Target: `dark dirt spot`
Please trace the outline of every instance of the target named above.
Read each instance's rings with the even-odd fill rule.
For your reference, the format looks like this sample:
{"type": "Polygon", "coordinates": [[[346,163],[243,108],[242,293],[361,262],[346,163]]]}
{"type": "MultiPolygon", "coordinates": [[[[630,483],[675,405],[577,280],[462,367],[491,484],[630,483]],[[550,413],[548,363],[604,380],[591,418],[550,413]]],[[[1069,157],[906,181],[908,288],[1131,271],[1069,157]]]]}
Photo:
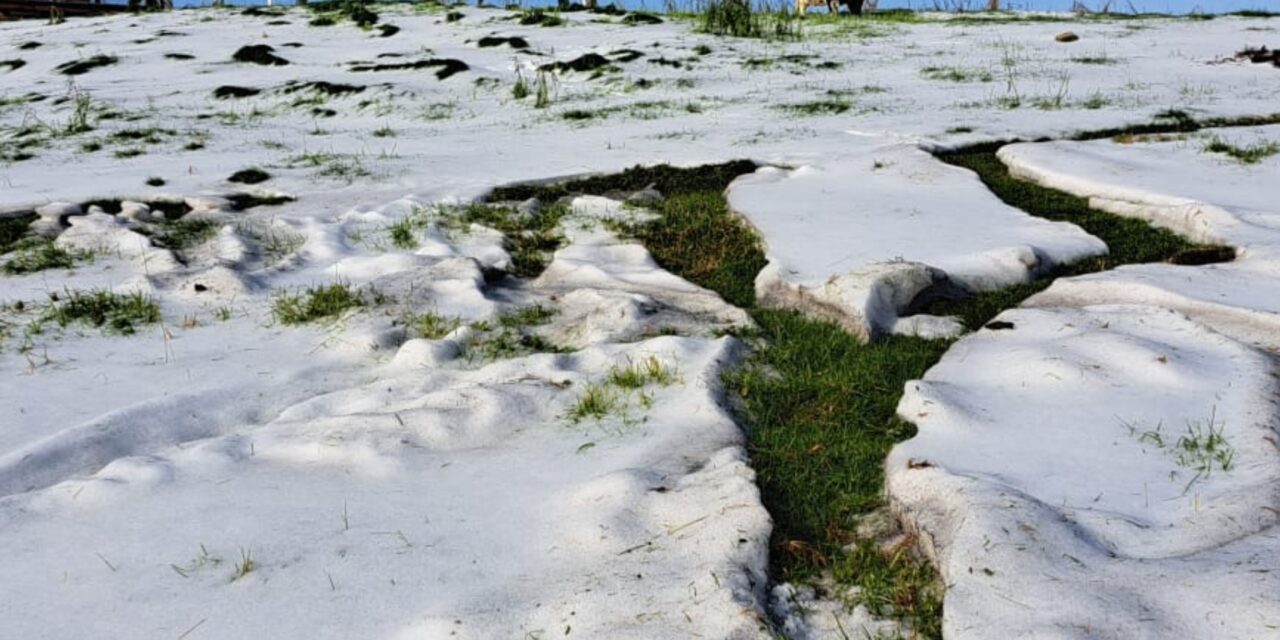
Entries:
{"type": "Polygon", "coordinates": [[[595,53],[588,53],[567,62],[561,61],[545,64],[539,67],[539,70],[546,71],[572,71],[581,72],[590,71],[607,65],[611,62],[605,57],[595,53]]]}
{"type": "Polygon", "coordinates": [[[64,75],[74,76],[86,73],[96,68],[115,64],[119,60],[114,56],[98,54],[86,59],[64,63],[55,68],[56,70],[64,75]]]}
{"type": "Polygon", "coordinates": [[[533,26],[538,25],[546,27],[560,26],[564,23],[563,19],[551,13],[548,13],[540,9],[533,9],[519,17],[518,23],[524,26],[533,26]]]}
{"type": "Polygon", "coordinates": [[[620,49],[609,52],[609,56],[612,56],[615,62],[624,63],[633,61],[644,56],[643,52],[631,49],[620,49]]]}
{"type": "Polygon", "coordinates": [[[993,321],[984,325],[986,329],[993,330],[1011,330],[1015,328],[1015,324],[1007,321],[993,321]]]}
{"type": "Polygon", "coordinates": [[[32,50],[41,47],[42,43],[35,41],[28,41],[16,47],[21,50],[32,50]]]}
{"type": "Polygon", "coordinates": [[[283,47],[296,48],[300,48],[304,46],[302,43],[296,42],[288,42],[281,45],[283,47]]]}
{"type": "Polygon", "coordinates": [[[603,7],[596,7],[591,9],[592,13],[601,15],[620,16],[626,14],[626,11],[614,3],[612,3],[603,7]]]}
{"type": "Polygon", "coordinates": [[[659,24],[664,23],[662,19],[653,15],[645,13],[633,13],[621,19],[622,24],[634,25],[649,24],[659,24]]]}
{"type": "Polygon", "coordinates": [[[155,187],[159,187],[163,186],[167,183],[164,179],[157,177],[150,177],[144,182],[148,186],[155,187]]]}
{"type": "Polygon", "coordinates": [[[281,195],[265,195],[241,193],[225,196],[235,210],[240,211],[260,206],[278,206],[295,200],[293,197],[281,195]]]}
{"type": "Polygon", "coordinates": [[[458,73],[469,70],[469,66],[460,60],[454,59],[432,59],[401,63],[371,64],[354,64],[349,69],[354,72],[372,72],[406,70],[412,70],[436,67],[441,67],[436,73],[437,79],[444,80],[458,73]]]}
{"type": "Polygon", "coordinates": [[[34,212],[27,211],[0,213],[0,254],[10,252],[28,232],[30,223],[39,218],[34,212]]]}
{"type": "Polygon", "coordinates": [[[270,174],[255,167],[238,171],[227,178],[229,182],[245,184],[258,184],[266,181],[271,178],[270,174]]]}
{"type": "Polygon", "coordinates": [[[191,60],[196,57],[190,54],[180,53],[167,53],[163,55],[166,59],[177,60],[191,60]]]}
{"type": "Polygon", "coordinates": [[[487,36],[481,38],[477,41],[477,45],[482,48],[495,47],[505,44],[515,49],[525,49],[529,48],[529,43],[523,38],[518,36],[510,37],[487,36]]]}
{"type": "Polygon", "coordinates": [[[265,23],[268,26],[285,26],[291,24],[288,20],[273,20],[265,23]]]}
{"type": "Polygon", "coordinates": [[[336,110],[329,108],[313,107],[310,112],[313,116],[323,118],[330,118],[336,116],[337,114],[336,110]]]}
{"type": "Polygon", "coordinates": [[[1246,48],[1236,53],[1234,58],[1242,60],[1247,60],[1256,64],[1264,64],[1269,63],[1280,69],[1280,50],[1269,50],[1266,46],[1255,48],[1246,48]]]}
{"type": "Polygon", "coordinates": [[[246,63],[250,63],[268,66],[281,66],[288,65],[289,61],[273,54],[274,48],[268,45],[250,45],[242,47],[234,53],[232,57],[234,61],[246,63]]]}
{"type": "Polygon", "coordinates": [[[242,15],[253,16],[279,17],[284,15],[283,10],[269,7],[251,7],[241,12],[242,15]]]}
{"type": "Polygon", "coordinates": [[[383,24],[378,26],[380,37],[384,38],[394,36],[401,30],[398,26],[391,24],[383,24]]]}
{"type": "Polygon", "coordinates": [[[677,60],[668,59],[664,57],[649,60],[650,63],[679,69],[685,65],[681,61],[677,60]]]}
{"type": "Polygon", "coordinates": [[[25,60],[19,59],[10,59],[8,60],[0,60],[0,67],[8,67],[10,72],[16,70],[26,65],[25,60]]]}
{"type": "Polygon", "coordinates": [[[1232,247],[1212,246],[1210,247],[1200,247],[1183,250],[1173,255],[1167,259],[1167,263],[1188,266],[1196,266],[1226,262],[1230,262],[1236,259],[1236,250],[1232,247]]]}
{"type": "Polygon", "coordinates": [[[456,22],[461,20],[466,16],[462,12],[452,11],[445,14],[445,21],[449,23],[456,22]]]}
{"type": "Polygon", "coordinates": [[[336,83],[332,83],[324,81],[315,81],[300,83],[292,81],[285,85],[283,91],[286,93],[295,93],[301,91],[312,91],[330,96],[338,96],[361,93],[367,88],[363,85],[353,85],[336,83]]]}
{"type": "Polygon", "coordinates": [[[224,85],[216,88],[213,92],[213,96],[218,99],[243,98],[257,95],[262,91],[257,88],[228,85],[224,85]]]}
{"type": "Polygon", "coordinates": [[[184,32],[166,30],[161,30],[155,33],[155,37],[179,37],[189,35],[184,32]]]}

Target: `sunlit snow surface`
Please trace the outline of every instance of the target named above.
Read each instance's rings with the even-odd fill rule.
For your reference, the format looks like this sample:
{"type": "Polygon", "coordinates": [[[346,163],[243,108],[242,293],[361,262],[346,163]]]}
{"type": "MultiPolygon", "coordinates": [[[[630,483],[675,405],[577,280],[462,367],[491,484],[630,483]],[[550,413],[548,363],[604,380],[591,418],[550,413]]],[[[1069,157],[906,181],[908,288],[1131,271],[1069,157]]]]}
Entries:
{"type": "Polygon", "coordinates": [[[963,339],[920,382],[909,383],[898,413],[921,427],[918,437],[897,447],[888,462],[890,495],[899,510],[910,513],[948,580],[947,629],[953,637],[989,638],[993,627],[1012,637],[1241,638],[1272,637],[1280,624],[1280,530],[1280,377],[1275,356],[1280,343],[1280,259],[1276,220],[1280,210],[1280,165],[1273,157],[1251,165],[1204,149],[1215,136],[1246,146],[1277,139],[1280,127],[1265,127],[1133,141],[1021,144],[1004,148],[1000,155],[1016,174],[1090,199],[1095,206],[1207,240],[1230,243],[1240,251],[1236,262],[1211,266],[1141,265],[1056,282],[1021,308],[997,316],[1009,329],[986,329],[963,339]]]}
{"type": "MultiPolygon", "coordinates": [[[[860,334],[904,330],[897,316],[919,283],[948,276],[978,288],[1005,285],[1102,249],[1078,228],[1038,221],[998,203],[971,177],[915,149],[1138,123],[1169,107],[1219,116],[1270,112],[1280,91],[1274,68],[1220,60],[1264,38],[1273,21],[1040,23],[977,27],[940,24],[812,27],[802,43],[769,43],[695,35],[685,22],[633,27],[600,16],[570,15],[564,28],[518,26],[504,10],[461,9],[462,21],[407,7],[379,9],[401,32],[387,37],[349,25],[310,28],[305,10],[267,18],[216,10],[0,26],[5,57],[27,63],[0,76],[0,127],[55,132],[25,160],[0,165],[0,210],[101,199],[185,198],[220,231],[179,260],[112,215],[72,216],[58,244],[97,249],[97,259],[74,269],[0,278],[10,333],[0,354],[0,619],[13,637],[766,637],[768,516],[761,507],[739,431],[723,407],[717,380],[741,349],[718,331],[749,322],[740,310],[660,269],[641,246],[616,239],[598,218],[633,214],[598,198],[576,201],[562,248],[541,278],[514,288],[490,278],[511,262],[495,232],[420,229],[416,249],[392,247],[385,228],[418,207],[474,199],[496,185],[666,162],[686,165],[746,158],[770,165],[730,188],[730,203],[763,233],[773,291],[904,269],[905,277],[875,280],[875,297],[854,286],[824,312],[860,334]],[[439,340],[407,340],[393,321],[405,310],[493,322],[499,313],[536,303],[561,311],[539,334],[580,351],[483,362],[467,356],[467,327],[439,340]],[[53,292],[100,287],[148,292],[162,303],[164,323],[129,338],[51,328],[21,354],[23,328],[53,292]],[[396,301],[322,326],[284,327],[271,320],[273,294],[337,280],[380,288],[396,301]],[[633,394],[604,421],[572,421],[569,409],[613,368],[654,356],[677,372],[676,382],[633,394]],[[592,52],[607,56],[618,71],[548,75],[549,108],[511,96],[519,76],[536,92],[539,65],[592,52]],[[233,212],[218,196],[244,191],[293,195],[294,203],[233,212]],[[352,65],[409,63],[458,58],[470,68],[440,81],[437,68],[359,72],[352,65]],[[236,49],[266,43],[291,64],[267,68],[230,61],[236,49]],[[76,93],[89,95],[92,132],[65,135],[76,93]],[[119,60],[68,81],[55,66],[100,54],[119,60]],[[354,85],[336,98],[286,86],[290,81],[354,85]],[[254,188],[224,180],[253,165],[275,176],[254,188]],[[215,99],[213,90],[227,85],[260,89],[253,98],[215,99]],[[529,47],[478,46],[487,35],[524,37],[529,47]],[[941,80],[924,68],[952,66],[966,81],[941,80]],[[269,255],[268,238],[290,239],[283,255],[269,255]],[[1065,46],[1052,37],[1069,28],[1083,39],[1065,46]],[[150,142],[110,134],[152,129],[150,142]]],[[[1274,630],[1274,448],[1274,392],[1265,348],[1275,271],[1260,259],[1268,246],[1242,225],[1207,228],[1246,250],[1238,265],[1185,268],[1190,286],[1151,276],[1160,292],[1138,300],[1088,290],[1052,301],[1068,280],[1044,293],[1047,309],[1009,312],[1018,329],[968,337],[903,402],[922,434],[889,460],[893,500],[933,541],[948,580],[947,633],[973,636],[1260,637],[1274,630]],[[1233,470],[1194,483],[1169,455],[1135,439],[1160,423],[1173,440],[1189,420],[1214,417],[1237,451],[1233,470]],[[998,535],[1046,535],[1035,556],[998,543],[999,559],[968,563],[998,535]],[[1148,305],[1080,309],[1095,302],[1148,305]]],[[[829,603],[783,612],[794,637],[855,636],[865,611],[834,624],[829,603]]],[[[1234,207],[1211,191],[1183,192],[1112,175],[1105,166],[1077,178],[1234,207]]],[[[1190,170],[1242,196],[1269,184],[1226,170],[1190,170]]],[[[1245,203],[1250,225],[1274,215],[1263,192],[1245,203]]],[[[910,325],[916,334],[955,330],[942,321],[910,325]]],[[[1198,162],[1199,144],[1187,142],[1185,162],[1198,162]]]]}

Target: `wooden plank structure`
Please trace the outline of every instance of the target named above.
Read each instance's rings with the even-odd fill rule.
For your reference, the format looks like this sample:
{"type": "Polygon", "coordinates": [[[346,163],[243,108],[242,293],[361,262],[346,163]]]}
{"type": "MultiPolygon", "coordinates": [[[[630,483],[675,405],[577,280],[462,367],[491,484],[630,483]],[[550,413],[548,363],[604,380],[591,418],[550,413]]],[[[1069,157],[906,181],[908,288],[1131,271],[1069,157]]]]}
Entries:
{"type": "Polygon", "coordinates": [[[167,0],[130,0],[126,3],[93,2],[82,0],[0,0],[0,20],[25,19],[57,19],[82,16],[92,16],[149,9],[171,8],[171,2],[167,0]]]}

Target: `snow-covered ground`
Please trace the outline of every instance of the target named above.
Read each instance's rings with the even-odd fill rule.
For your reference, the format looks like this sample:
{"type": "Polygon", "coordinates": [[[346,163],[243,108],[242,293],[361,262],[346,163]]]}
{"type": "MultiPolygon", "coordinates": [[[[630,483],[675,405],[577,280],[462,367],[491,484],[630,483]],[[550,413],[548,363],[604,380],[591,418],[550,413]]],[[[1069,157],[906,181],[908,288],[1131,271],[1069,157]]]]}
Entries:
{"type": "MultiPolygon", "coordinates": [[[[775,43],[700,36],[685,22],[629,26],[614,18],[573,13],[564,27],[519,26],[505,10],[465,8],[450,22],[441,8],[380,8],[397,33],[311,26],[303,9],[274,18],[213,9],[83,20],[0,24],[0,56],[26,63],[0,73],[0,211],[47,207],[40,227],[66,248],[94,250],[94,259],[67,270],[0,276],[4,342],[0,352],[0,620],[14,637],[157,636],[167,637],[766,637],[766,551],[770,525],[757,495],[740,433],[721,405],[718,379],[740,348],[717,330],[750,322],[742,311],[658,268],[644,249],[603,231],[599,216],[633,214],[603,200],[580,199],[563,225],[568,242],[535,281],[493,278],[513,263],[495,231],[416,225],[414,247],[396,247],[388,227],[437,204],[471,200],[502,183],[617,170],[636,163],[695,164],[745,158],[772,165],[732,186],[729,199],[762,233],[778,283],[807,285],[894,268],[984,287],[1024,281],[1037,271],[1102,249],[1078,228],[1041,222],[1000,204],[971,177],[917,150],[1142,122],[1170,107],[1212,116],[1270,113],[1280,92],[1273,67],[1221,60],[1270,37],[1275,21],[1238,19],[985,25],[887,24],[812,26],[801,43],[775,43]],[[160,302],[162,322],[125,337],[80,328],[28,330],[52,295],[100,287],[148,293],[160,302]],[[219,229],[208,242],[175,256],[137,231],[155,213],[130,205],[120,216],[89,210],[65,220],[62,203],[182,198],[219,229]],[[339,281],[378,288],[388,299],[330,323],[285,327],[270,312],[276,294],[339,281]],[[481,355],[485,324],[536,304],[559,311],[534,333],[575,353],[481,355]],[[396,320],[431,312],[464,324],[441,339],[414,338],[396,320]],[[669,375],[632,390],[608,382],[611,373],[653,362],[669,375]],[[244,192],[291,195],[292,203],[237,210],[219,197],[244,192]],[[612,69],[538,74],[539,65],[600,54],[612,69]],[[237,49],[265,43],[287,66],[233,62],[237,49]],[[57,73],[58,65],[99,55],[117,60],[74,77],[57,73]],[[250,166],[273,176],[255,187],[225,181],[250,166]],[[601,419],[574,412],[591,397],[609,407],[601,419]],[[251,97],[215,98],[218,87],[258,89],[251,97]],[[440,80],[444,60],[460,60],[468,68],[440,80]],[[1082,40],[1058,44],[1053,35],[1070,28],[1082,40]],[[94,130],[76,132],[77,104],[94,130]],[[534,106],[542,82],[551,104],[534,106]]],[[[1243,637],[1265,636],[1275,579],[1231,564],[1267,549],[1276,464],[1260,435],[1275,425],[1269,362],[1253,348],[1270,325],[1242,315],[1238,333],[1163,298],[1274,313],[1259,232],[1273,217],[1266,192],[1240,203],[1123,178],[1122,185],[1223,206],[1242,221],[1221,236],[1244,249],[1238,278],[1204,266],[1161,298],[1083,300],[1153,307],[1015,310],[1016,332],[966,338],[918,389],[938,388],[957,377],[994,424],[1032,415],[1039,446],[1049,447],[1043,430],[1093,421],[1061,446],[1086,457],[1114,443],[1131,475],[1098,477],[1149,484],[1152,504],[1173,494],[1167,471],[1189,476],[1139,437],[1164,418],[1171,439],[1192,419],[1222,422],[1237,465],[1144,515],[1131,486],[1100,497],[1115,522],[1138,518],[1155,531],[1142,533],[1078,507],[1088,491],[1071,484],[1074,456],[1045,478],[1001,430],[935,449],[933,422],[911,409],[922,435],[890,460],[893,496],[902,506],[957,483],[974,501],[950,556],[947,536],[936,541],[949,582],[948,629],[989,637],[1045,632],[1048,617],[1126,621],[1119,638],[1179,629],[1219,638],[1218,617],[1243,637]],[[1011,553],[970,575],[954,564],[1020,512],[1003,508],[986,477],[1001,478],[1028,524],[1061,541],[1036,563],[1011,553]],[[1039,350],[1068,321],[1084,345],[1052,366],[1074,375],[1072,390],[997,394],[1026,361],[1004,351],[1008,334],[1039,350]],[[1064,563],[1063,553],[1108,567],[1062,585],[1039,578],[1040,562],[1064,563]],[[1162,585],[1145,612],[1113,603],[1091,581],[1132,589],[1162,585]],[[990,606],[1012,590],[1038,600],[1042,616],[990,606]],[[1037,392],[1068,403],[1056,421],[1039,420],[1037,392]],[[1154,374],[1111,349],[1168,358],[1154,374]],[[1126,405],[1136,436],[1102,413],[1126,405]],[[1079,378],[1096,363],[1122,387],[1079,378]],[[965,365],[965,354],[991,350],[990,367],[965,365]],[[933,468],[897,473],[926,450],[933,468]],[[1114,315],[1115,338],[1089,323],[1114,315]]],[[[881,296],[872,328],[891,331],[916,274],[870,294],[852,287],[832,316],[868,318],[868,295],[881,296]]],[[[1051,152],[1015,160],[1006,161],[1068,176],[1120,204],[1101,170],[1070,174],[1051,152]]],[[[920,527],[947,531],[963,507],[950,503],[936,522],[920,514],[920,527]]],[[[912,332],[954,331],[954,324],[916,321],[912,332]]],[[[952,395],[909,392],[903,406],[952,395]]],[[[1267,181],[1245,178],[1226,194],[1261,188],[1267,181]]]]}
{"type": "Polygon", "coordinates": [[[1007,145],[999,154],[1017,175],[1091,199],[1095,207],[1138,217],[1207,241],[1231,243],[1240,252],[1236,262],[1208,266],[1138,265],[1056,282],[1021,308],[997,316],[1007,328],[983,330],[958,342],[922,381],[909,384],[898,413],[921,427],[918,437],[897,447],[888,460],[890,494],[927,540],[948,584],[947,627],[950,637],[1004,637],[1259,638],[1280,634],[1280,529],[1280,375],[1275,354],[1280,346],[1279,297],[1280,165],[1275,156],[1250,164],[1205,149],[1214,140],[1229,139],[1243,148],[1278,139],[1280,127],[1132,140],[1007,145]]]}

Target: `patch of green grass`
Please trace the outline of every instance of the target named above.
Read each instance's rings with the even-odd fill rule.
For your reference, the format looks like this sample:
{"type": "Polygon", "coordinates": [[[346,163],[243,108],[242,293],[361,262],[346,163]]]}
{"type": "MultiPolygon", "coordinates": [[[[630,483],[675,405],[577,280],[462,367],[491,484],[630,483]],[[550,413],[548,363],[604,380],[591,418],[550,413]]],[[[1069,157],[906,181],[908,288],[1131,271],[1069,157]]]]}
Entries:
{"type": "Polygon", "coordinates": [[[397,248],[407,250],[416,248],[419,244],[416,235],[416,231],[419,226],[413,218],[407,216],[388,226],[387,231],[393,245],[397,248]]]}
{"type": "Polygon", "coordinates": [[[617,174],[590,177],[551,185],[517,185],[497,188],[487,198],[491,200],[519,201],[534,197],[546,202],[553,202],[565,196],[640,190],[652,184],[665,198],[647,206],[659,215],[653,220],[624,230],[645,244],[661,266],[695,283],[719,293],[729,302],[744,307],[752,307],[754,300],[754,277],[766,264],[759,240],[749,226],[730,211],[722,192],[735,177],[756,170],[754,162],[741,160],[689,169],[666,165],[636,166],[617,174]]]}
{"type": "Polygon", "coordinates": [[[835,115],[845,113],[851,108],[852,104],[849,100],[842,98],[832,98],[821,100],[779,105],[775,108],[797,115],[809,116],[828,115],[835,115]]]}
{"type": "Polygon", "coordinates": [[[369,177],[374,174],[365,166],[361,156],[353,154],[344,154],[328,152],[307,152],[288,158],[285,162],[288,168],[306,167],[315,169],[315,176],[343,181],[349,184],[360,178],[369,177]]]}
{"type": "Polygon", "coordinates": [[[726,376],[727,387],[743,401],[742,419],[751,438],[751,452],[761,489],[774,520],[774,564],[779,581],[808,576],[840,556],[843,546],[855,542],[853,519],[883,506],[883,461],[891,446],[914,435],[914,427],[895,417],[896,406],[906,381],[918,378],[941,357],[950,342],[893,336],[866,345],[833,323],[810,319],[794,312],[758,309],[752,314],[760,327],[756,350],[745,367],[726,376]]]}
{"type": "Polygon", "coordinates": [[[1121,61],[1105,54],[1095,54],[1091,55],[1073,56],[1070,60],[1075,63],[1079,64],[1094,65],[1101,65],[1106,66],[1118,64],[1121,61]]]}
{"type": "Polygon", "coordinates": [[[1214,135],[1205,145],[1205,151],[1212,153],[1221,153],[1235,159],[1244,164],[1256,164],[1267,158],[1280,153],[1280,145],[1275,142],[1261,142],[1245,146],[1241,146],[1230,143],[1214,135]]]}
{"type": "Polygon", "coordinates": [[[306,243],[306,236],[285,226],[265,224],[243,223],[237,226],[237,231],[242,235],[256,242],[264,260],[269,265],[276,264],[293,254],[306,243]]]}
{"type": "Polygon", "coordinates": [[[51,269],[70,269],[75,267],[77,263],[91,260],[94,254],[90,251],[68,250],[59,246],[52,241],[44,238],[26,238],[14,244],[14,255],[0,267],[0,271],[8,275],[21,275],[51,269]]]}
{"type": "Polygon", "coordinates": [[[434,340],[442,339],[461,325],[461,320],[456,317],[446,317],[434,312],[425,312],[420,314],[407,314],[400,320],[406,327],[411,338],[420,338],[434,340]]]}
{"type": "Polygon", "coordinates": [[[213,220],[197,218],[193,219],[182,218],[175,220],[166,220],[159,222],[145,230],[156,246],[174,251],[182,251],[195,247],[208,241],[216,235],[221,225],[213,220]]]}
{"type": "Polygon", "coordinates": [[[517,19],[519,24],[526,26],[533,26],[552,27],[561,26],[565,23],[564,19],[555,12],[549,11],[539,8],[523,10],[517,19]]]}
{"type": "Polygon", "coordinates": [[[116,333],[127,335],[135,333],[137,325],[152,324],[160,321],[160,307],[151,297],[139,292],[121,294],[105,290],[86,291],[68,291],[59,299],[54,300],[40,318],[41,322],[54,322],[62,328],[78,323],[116,333]]]}
{"type": "Polygon", "coordinates": [[[832,572],[837,582],[858,587],[857,603],[863,605],[875,616],[906,621],[914,633],[911,638],[941,638],[944,586],[931,566],[906,548],[898,549],[886,554],[870,541],[861,541],[839,557],[832,567],[832,572]]]}
{"type": "Polygon", "coordinates": [[[610,369],[607,378],[607,383],[618,388],[633,390],[639,389],[652,384],[662,386],[669,386],[676,383],[679,379],[675,370],[664,363],[655,356],[650,356],[638,362],[630,362],[624,367],[615,366],[610,369]]]}
{"type": "Polygon", "coordinates": [[[295,325],[337,318],[346,312],[367,306],[371,302],[365,298],[381,298],[380,294],[371,288],[366,293],[358,290],[343,282],[337,282],[326,286],[311,287],[300,293],[279,292],[273,300],[273,314],[278,321],[286,325],[295,325]]]}
{"type": "Polygon", "coordinates": [[[929,66],[921,69],[921,75],[930,80],[954,82],[958,83],[979,82],[985,83],[994,81],[994,75],[990,70],[982,69],[976,69],[954,66],[929,66]]]}
{"type": "Polygon", "coordinates": [[[588,419],[599,421],[616,412],[621,412],[624,408],[624,403],[620,395],[616,390],[605,385],[589,384],[577,401],[569,410],[567,416],[572,422],[577,423],[588,419]]]}
{"type": "Polygon", "coordinates": [[[443,229],[464,229],[471,224],[477,224],[497,230],[504,234],[504,247],[512,258],[511,272],[518,277],[531,278],[541,274],[550,260],[551,254],[562,245],[564,240],[559,230],[560,220],[569,213],[566,205],[545,205],[537,211],[526,215],[511,207],[482,203],[472,203],[467,205],[452,207],[438,207],[436,213],[443,229]]]}
{"type": "Polygon", "coordinates": [[[779,40],[798,40],[802,38],[799,16],[789,11],[785,2],[776,10],[760,6],[753,6],[749,0],[709,0],[702,4],[698,27],[701,32],[721,36],[725,36],[779,40]]]}
{"type": "Polygon", "coordinates": [[[554,314],[554,310],[535,305],[505,313],[498,318],[498,327],[493,327],[486,323],[476,323],[471,326],[480,336],[466,347],[466,356],[471,359],[494,360],[523,356],[533,353],[564,353],[572,350],[551,343],[537,334],[530,332],[530,328],[546,324],[554,314]]]}
{"type": "Polygon", "coordinates": [[[15,248],[24,237],[29,233],[30,223],[39,218],[35,213],[22,214],[0,217],[0,254],[7,253],[15,248]]]}
{"type": "Polygon", "coordinates": [[[515,329],[529,327],[542,326],[548,324],[559,312],[553,308],[540,305],[531,305],[500,315],[498,319],[499,327],[515,329]]]}

